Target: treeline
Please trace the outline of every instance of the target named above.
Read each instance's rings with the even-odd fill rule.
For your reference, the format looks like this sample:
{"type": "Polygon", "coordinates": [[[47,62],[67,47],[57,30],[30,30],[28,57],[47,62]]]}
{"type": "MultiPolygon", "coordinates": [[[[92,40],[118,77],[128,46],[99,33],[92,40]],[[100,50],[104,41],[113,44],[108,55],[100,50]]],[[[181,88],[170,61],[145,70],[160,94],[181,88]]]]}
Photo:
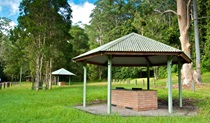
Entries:
{"type": "MultiPolygon", "coordinates": [[[[82,81],[83,77],[83,72],[82,65],[71,60],[73,57],[127,34],[133,32],[146,36],[174,47],[181,49],[179,38],[179,33],[177,16],[172,13],[160,14],[167,10],[176,10],[176,1],[172,0],[97,0],[95,3],[96,8],[92,11],[90,25],[86,25],[82,28],[77,25],[72,25],[71,21],[72,17],[71,12],[72,12],[71,7],[66,0],[23,0],[20,5],[20,15],[18,19],[18,25],[11,31],[5,29],[3,25],[9,25],[10,20],[5,18],[1,18],[0,49],[0,70],[1,76],[10,80],[14,79],[19,80],[21,75],[23,77],[30,76],[37,82],[48,82],[49,78],[51,77],[49,73],[62,67],[78,75],[73,78],[74,81],[82,81]]],[[[210,1],[197,0],[199,29],[201,56],[201,66],[202,72],[210,71],[210,6],[210,1]]],[[[114,78],[119,79],[143,77],[141,73],[145,72],[145,68],[135,67],[117,67],[113,69],[114,78]]],[[[91,81],[99,81],[107,79],[107,68],[102,66],[88,65],[88,79],[91,81]]],[[[192,57],[195,66],[195,54],[193,21],[191,21],[191,29],[190,33],[192,57]]],[[[156,74],[158,73],[159,77],[165,77],[166,73],[166,69],[163,67],[155,67],[156,74]]],[[[173,66],[173,72],[176,72],[176,66],[173,66]]]]}

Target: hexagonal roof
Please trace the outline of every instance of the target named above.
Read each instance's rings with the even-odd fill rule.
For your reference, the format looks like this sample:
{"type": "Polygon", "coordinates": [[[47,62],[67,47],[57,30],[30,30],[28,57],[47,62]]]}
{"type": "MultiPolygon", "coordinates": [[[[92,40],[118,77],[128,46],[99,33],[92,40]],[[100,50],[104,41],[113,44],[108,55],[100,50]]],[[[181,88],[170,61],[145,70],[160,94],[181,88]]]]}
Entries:
{"type": "Polygon", "coordinates": [[[176,48],[167,45],[149,38],[135,33],[131,33],[129,34],[124,36],[94,49],[73,58],[74,61],[76,61],[80,62],[85,61],[88,63],[96,64],[101,65],[106,65],[107,63],[107,56],[110,55],[112,56],[112,62],[113,66],[146,66],[149,61],[149,64],[154,66],[166,64],[167,60],[167,56],[175,56],[173,59],[173,63],[177,63],[178,61],[178,57],[181,57],[181,62],[184,63],[190,63],[191,59],[182,51],[176,48]]]}

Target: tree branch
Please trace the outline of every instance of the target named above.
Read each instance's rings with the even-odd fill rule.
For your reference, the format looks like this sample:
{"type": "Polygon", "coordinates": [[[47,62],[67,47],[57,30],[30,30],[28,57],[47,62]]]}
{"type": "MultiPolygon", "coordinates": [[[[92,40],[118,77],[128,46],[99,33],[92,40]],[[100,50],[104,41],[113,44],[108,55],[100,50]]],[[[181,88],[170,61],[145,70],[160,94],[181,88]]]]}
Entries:
{"type": "Polygon", "coordinates": [[[191,20],[196,20],[205,19],[209,19],[210,17],[210,16],[208,16],[204,17],[194,18],[191,20]]]}
{"type": "Polygon", "coordinates": [[[177,12],[176,12],[173,10],[167,10],[163,12],[162,12],[159,10],[154,9],[156,10],[153,11],[160,13],[162,15],[166,13],[172,13],[176,15],[178,15],[177,12]]]}
{"type": "Polygon", "coordinates": [[[187,25],[185,29],[186,30],[188,30],[190,26],[190,5],[192,1],[193,0],[189,0],[187,4],[187,25]]]}

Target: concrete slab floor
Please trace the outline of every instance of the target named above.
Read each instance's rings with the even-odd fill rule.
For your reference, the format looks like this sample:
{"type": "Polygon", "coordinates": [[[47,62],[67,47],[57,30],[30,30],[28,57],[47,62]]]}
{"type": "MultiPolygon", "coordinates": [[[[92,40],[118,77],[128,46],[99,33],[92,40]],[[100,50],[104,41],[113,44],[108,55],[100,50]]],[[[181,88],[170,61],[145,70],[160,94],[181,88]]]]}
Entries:
{"type": "MultiPolygon", "coordinates": [[[[183,106],[182,108],[175,106],[173,108],[173,113],[171,114],[168,113],[168,106],[162,105],[158,105],[158,109],[157,110],[141,111],[134,111],[131,109],[121,108],[115,107],[117,106],[112,106],[112,113],[110,114],[116,114],[120,116],[194,116],[198,114],[198,108],[193,106],[183,106]]],[[[107,105],[105,104],[93,104],[95,105],[90,105],[86,107],[80,106],[75,106],[75,108],[76,108],[83,111],[93,114],[98,115],[107,115],[107,105]]]]}

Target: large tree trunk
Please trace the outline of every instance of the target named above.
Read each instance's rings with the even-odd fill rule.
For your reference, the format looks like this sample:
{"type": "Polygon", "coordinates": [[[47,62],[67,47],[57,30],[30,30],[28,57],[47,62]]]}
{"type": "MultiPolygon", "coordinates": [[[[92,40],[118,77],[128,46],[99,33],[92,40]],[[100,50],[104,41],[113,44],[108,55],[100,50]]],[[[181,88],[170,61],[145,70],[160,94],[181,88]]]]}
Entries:
{"type": "Polygon", "coordinates": [[[41,50],[42,45],[46,44],[45,43],[45,37],[44,37],[43,41],[40,34],[38,37],[37,44],[36,44],[38,48],[39,51],[37,51],[36,56],[36,74],[35,72],[36,75],[35,76],[36,90],[39,90],[39,84],[41,84],[42,80],[42,69],[44,57],[44,54],[41,50]]]}
{"type": "MultiPolygon", "coordinates": [[[[177,9],[178,21],[180,33],[180,37],[179,38],[181,43],[181,47],[185,54],[187,54],[191,59],[190,43],[189,36],[190,18],[190,6],[191,0],[188,0],[188,3],[187,3],[183,0],[177,0],[177,9]]],[[[197,76],[193,76],[193,74],[195,74],[197,75],[195,71],[193,69],[192,63],[188,63],[190,64],[184,64],[182,68],[182,74],[183,84],[188,84],[193,80],[198,83],[197,76]]]]}

